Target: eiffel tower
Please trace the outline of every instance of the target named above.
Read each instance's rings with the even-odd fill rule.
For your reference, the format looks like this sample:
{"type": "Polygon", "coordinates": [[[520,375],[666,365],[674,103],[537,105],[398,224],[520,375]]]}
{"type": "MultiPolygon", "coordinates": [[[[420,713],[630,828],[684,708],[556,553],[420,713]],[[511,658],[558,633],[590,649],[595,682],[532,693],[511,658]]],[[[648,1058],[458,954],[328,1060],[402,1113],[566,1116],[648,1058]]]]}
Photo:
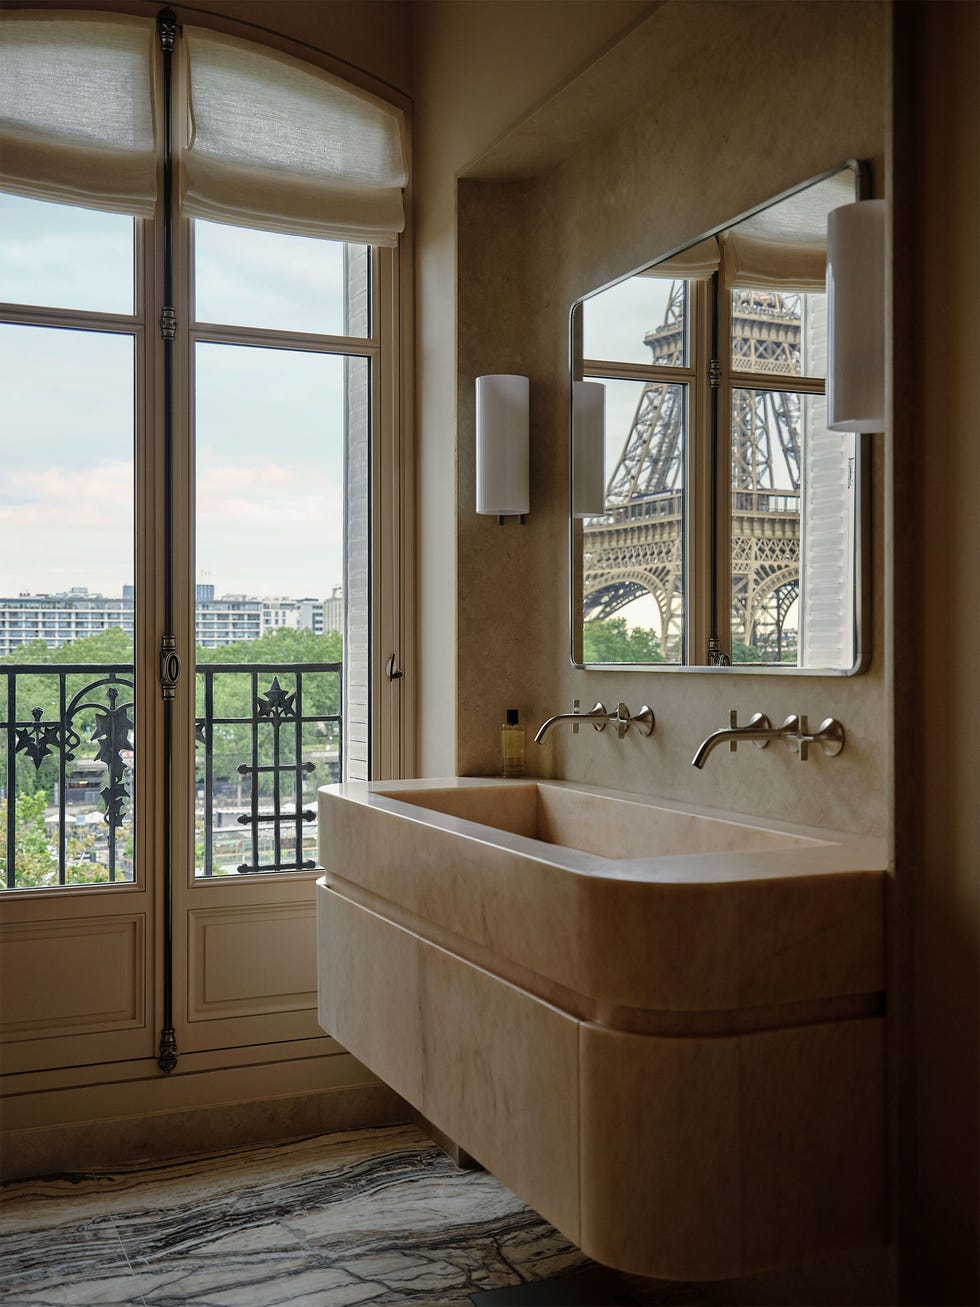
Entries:
{"type": "MultiPolygon", "coordinates": [[[[682,386],[653,380],[644,384],[621,454],[607,485],[605,515],[584,522],[583,620],[606,619],[647,592],[658,604],[664,653],[669,661],[680,661],[683,651],[684,395],[682,386]]],[[[732,639],[766,648],[768,657],[778,660],[783,647],[786,618],[799,593],[801,401],[792,393],[735,388],[732,395],[732,639]]],[[[737,290],[732,297],[732,370],[798,376],[801,339],[801,296],[767,291],[737,290]]],[[[663,322],[643,336],[656,365],[683,364],[685,282],[672,283],[663,322]]]]}

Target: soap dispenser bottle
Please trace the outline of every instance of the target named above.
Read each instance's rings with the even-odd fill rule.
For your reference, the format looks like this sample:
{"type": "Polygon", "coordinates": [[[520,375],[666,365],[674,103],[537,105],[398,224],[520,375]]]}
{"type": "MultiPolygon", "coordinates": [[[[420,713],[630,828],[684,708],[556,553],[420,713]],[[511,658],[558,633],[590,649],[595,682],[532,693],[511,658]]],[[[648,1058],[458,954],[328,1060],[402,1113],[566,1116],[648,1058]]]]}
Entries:
{"type": "Polygon", "coordinates": [[[515,778],[523,776],[525,763],[525,730],[519,721],[519,711],[515,708],[508,708],[506,712],[506,720],[501,729],[502,778],[515,778]]]}

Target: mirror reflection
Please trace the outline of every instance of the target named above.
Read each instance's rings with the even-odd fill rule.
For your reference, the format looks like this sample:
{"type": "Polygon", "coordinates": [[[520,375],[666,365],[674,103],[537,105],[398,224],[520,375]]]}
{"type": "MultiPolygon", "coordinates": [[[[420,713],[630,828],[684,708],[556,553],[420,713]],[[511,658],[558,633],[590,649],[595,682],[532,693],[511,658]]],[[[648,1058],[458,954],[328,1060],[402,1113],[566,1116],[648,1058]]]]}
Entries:
{"type": "Polygon", "coordinates": [[[579,665],[727,666],[849,674],[860,667],[860,438],[825,428],[827,212],[854,200],[856,172],[847,166],[581,301],[572,313],[572,658],[579,665]]]}

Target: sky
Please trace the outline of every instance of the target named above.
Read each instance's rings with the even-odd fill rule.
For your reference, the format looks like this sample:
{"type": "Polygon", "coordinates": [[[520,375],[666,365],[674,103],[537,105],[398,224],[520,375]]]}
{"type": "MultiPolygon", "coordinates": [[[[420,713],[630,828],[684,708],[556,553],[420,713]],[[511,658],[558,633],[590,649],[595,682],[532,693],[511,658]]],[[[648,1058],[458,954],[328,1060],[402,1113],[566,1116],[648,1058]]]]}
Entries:
{"type": "MultiPolygon", "coordinates": [[[[203,344],[197,346],[197,580],[215,584],[215,592],[325,597],[342,581],[344,363],[337,357],[300,351],[203,344]]],[[[0,595],[63,590],[77,585],[111,596],[133,581],[134,347],[131,334],[5,325],[0,328],[0,595]]],[[[201,224],[198,235],[198,312],[201,320],[305,331],[341,332],[343,323],[341,246],[336,243],[201,224]]],[[[0,300],[128,314],[132,311],[133,221],[122,216],[35,202],[4,194],[0,198],[0,300]]],[[[352,366],[352,384],[367,386],[367,363],[352,366]]]]}
{"type": "MultiPolygon", "coordinates": [[[[338,358],[302,352],[201,343],[196,352],[196,580],[214,584],[216,592],[325,597],[343,578],[343,364],[338,358]]],[[[134,348],[132,335],[9,325],[0,328],[0,382],[3,398],[0,444],[0,595],[63,590],[77,585],[112,596],[133,580],[134,348]]],[[[202,321],[336,334],[343,331],[342,261],[340,244],[205,223],[196,223],[196,317],[202,321]]],[[[133,307],[134,223],[128,217],[0,195],[0,300],[130,315],[133,307]]],[[[589,301],[585,319],[587,353],[630,361],[649,361],[642,334],[662,320],[669,284],[646,277],[631,279],[589,301]]],[[[631,425],[641,386],[617,381],[607,386],[607,475],[612,472],[631,425]]],[[[367,386],[367,365],[357,365],[354,383],[367,386]]]]}
{"type": "MultiPolygon", "coordinates": [[[[586,300],[583,309],[583,357],[617,362],[650,364],[654,360],[650,348],[644,342],[644,334],[663,323],[672,280],[644,276],[630,278],[586,300]]],[[[607,380],[603,383],[606,387],[606,476],[607,484],[625,447],[642,389],[642,382],[607,380]]]]}

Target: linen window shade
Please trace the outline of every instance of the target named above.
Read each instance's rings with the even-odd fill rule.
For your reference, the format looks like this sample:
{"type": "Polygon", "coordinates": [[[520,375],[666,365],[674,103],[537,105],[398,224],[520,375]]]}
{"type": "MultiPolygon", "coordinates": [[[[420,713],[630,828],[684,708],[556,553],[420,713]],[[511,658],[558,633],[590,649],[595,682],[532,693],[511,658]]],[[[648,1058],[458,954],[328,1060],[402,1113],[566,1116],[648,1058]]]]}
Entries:
{"type": "Polygon", "coordinates": [[[697,243],[638,275],[664,279],[706,279],[718,270],[720,258],[717,238],[711,237],[697,243]]]}
{"type": "Polygon", "coordinates": [[[30,198],[145,216],[152,215],[155,206],[157,173],[155,127],[158,117],[153,71],[155,24],[151,19],[120,15],[25,11],[8,11],[0,22],[0,188],[30,198]]]}
{"type": "Polygon", "coordinates": [[[826,241],[794,244],[777,240],[769,240],[739,232],[727,232],[721,237],[724,280],[729,288],[771,289],[789,292],[824,292],[826,279],[826,241]]]}
{"type": "Polygon", "coordinates": [[[184,28],[182,46],[189,96],[188,132],[181,158],[181,207],[187,216],[287,233],[393,246],[404,227],[403,189],[407,176],[402,114],[392,106],[322,71],[283,54],[201,28],[184,28]]]}

